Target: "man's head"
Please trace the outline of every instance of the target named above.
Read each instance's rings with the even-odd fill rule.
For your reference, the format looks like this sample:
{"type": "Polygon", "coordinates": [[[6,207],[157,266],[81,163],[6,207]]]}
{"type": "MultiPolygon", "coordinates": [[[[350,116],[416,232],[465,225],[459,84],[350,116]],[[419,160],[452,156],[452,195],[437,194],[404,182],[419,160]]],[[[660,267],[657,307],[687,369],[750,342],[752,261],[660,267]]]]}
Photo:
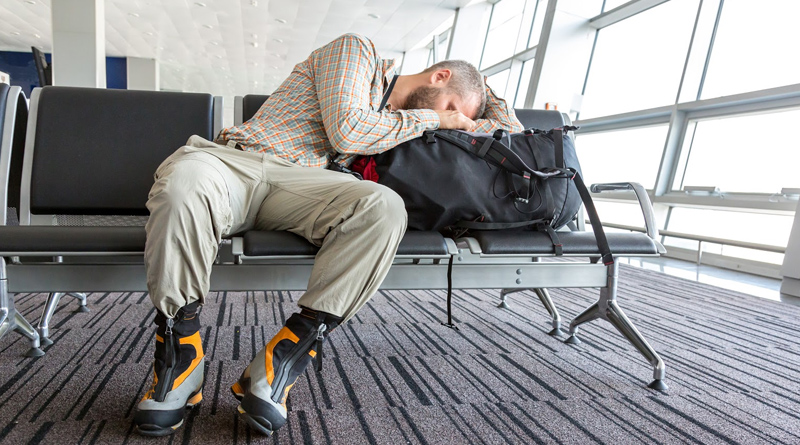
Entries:
{"type": "Polygon", "coordinates": [[[480,118],[484,112],[486,101],[485,87],[483,77],[475,67],[467,62],[459,60],[438,62],[417,75],[410,76],[414,81],[405,85],[407,91],[401,93],[405,93],[401,101],[402,105],[394,108],[401,109],[457,110],[471,119],[480,118]]]}

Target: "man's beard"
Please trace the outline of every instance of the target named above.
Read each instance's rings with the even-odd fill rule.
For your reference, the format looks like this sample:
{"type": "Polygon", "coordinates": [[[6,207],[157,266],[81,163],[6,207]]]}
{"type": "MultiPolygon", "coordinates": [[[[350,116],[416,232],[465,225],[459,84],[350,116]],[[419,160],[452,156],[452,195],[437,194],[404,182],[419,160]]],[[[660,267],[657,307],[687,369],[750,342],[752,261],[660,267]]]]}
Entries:
{"type": "Polygon", "coordinates": [[[442,92],[440,88],[429,86],[421,86],[413,90],[407,97],[403,109],[409,110],[416,109],[434,109],[436,100],[442,92]]]}

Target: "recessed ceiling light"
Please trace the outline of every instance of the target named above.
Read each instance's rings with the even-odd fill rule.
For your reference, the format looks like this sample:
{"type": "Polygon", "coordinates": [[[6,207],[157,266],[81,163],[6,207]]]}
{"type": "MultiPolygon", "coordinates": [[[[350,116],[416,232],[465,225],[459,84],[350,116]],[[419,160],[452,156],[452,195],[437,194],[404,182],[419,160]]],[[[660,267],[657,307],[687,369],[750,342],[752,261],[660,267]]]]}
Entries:
{"type": "Polygon", "coordinates": [[[277,53],[271,53],[271,55],[275,57],[280,58],[282,57],[281,54],[277,53]]]}
{"type": "Polygon", "coordinates": [[[251,44],[252,46],[257,48],[258,46],[258,42],[253,41],[252,43],[251,41],[251,44]]]}
{"type": "Polygon", "coordinates": [[[257,7],[258,5],[258,4],[257,0],[251,0],[251,2],[250,2],[252,6],[257,7]]]}
{"type": "Polygon", "coordinates": [[[139,14],[137,13],[131,12],[127,14],[129,15],[129,16],[137,18],[139,17],[139,14]]]}
{"type": "Polygon", "coordinates": [[[218,46],[219,44],[219,42],[213,41],[210,42],[210,43],[215,46],[218,46]]]}
{"type": "Polygon", "coordinates": [[[162,46],[159,46],[158,48],[159,50],[163,50],[166,49],[162,46]]]}
{"type": "Polygon", "coordinates": [[[279,43],[283,43],[283,40],[279,38],[274,38],[273,41],[279,43]]]}
{"type": "Polygon", "coordinates": [[[275,19],[276,22],[278,22],[282,24],[286,24],[287,22],[286,20],[282,19],[275,19]]]}
{"type": "Polygon", "coordinates": [[[38,39],[41,38],[41,35],[37,34],[33,34],[34,37],[38,39]]]}
{"type": "Polygon", "coordinates": [[[33,5],[37,4],[36,3],[35,1],[31,0],[26,0],[26,3],[33,5]]]}
{"type": "Polygon", "coordinates": [[[257,39],[258,37],[258,35],[254,33],[252,34],[251,35],[251,36],[253,39],[257,39]]]}
{"type": "Polygon", "coordinates": [[[277,70],[280,68],[277,66],[272,66],[272,68],[277,70]]]}
{"type": "Polygon", "coordinates": [[[145,34],[149,36],[153,36],[155,34],[152,32],[145,32],[145,34]]]}
{"type": "Polygon", "coordinates": [[[371,18],[376,19],[380,19],[380,15],[372,13],[370,13],[367,15],[371,18]]]}
{"type": "Polygon", "coordinates": [[[215,56],[219,59],[222,59],[224,57],[220,55],[215,56]]]}
{"type": "Polygon", "coordinates": [[[211,25],[206,24],[202,26],[206,28],[209,29],[213,29],[213,26],[211,25]]]}
{"type": "Polygon", "coordinates": [[[9,32],[13,35],[17,35],[16,36],[20,35],[20,32],[15,31],[11,31],[13,32],[9,32]]]}
{"type": "Polygon", "coordinates": [[[195,2],[195,5],[201,7],[206,7],[207,5],[205,3],[199,2],[195,2]]]}

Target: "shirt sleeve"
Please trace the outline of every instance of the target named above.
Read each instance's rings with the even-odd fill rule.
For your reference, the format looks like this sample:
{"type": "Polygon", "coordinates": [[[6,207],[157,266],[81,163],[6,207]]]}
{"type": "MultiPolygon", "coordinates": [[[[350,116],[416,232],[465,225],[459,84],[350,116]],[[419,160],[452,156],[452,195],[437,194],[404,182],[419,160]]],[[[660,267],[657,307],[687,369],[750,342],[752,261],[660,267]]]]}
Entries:
{"type": "Polygon", "coordinates": [[[325,130],[332,147],[339,153],[368,155],[380,153],[408,140],[421,136],[425,130],[439,128],[439,116],[433,110],[405,110],[393,112],[372,110],[370,92],[377,69],[378,57],[373,44],[365,38],[354,34],[346,34],[316,51],[312,63],[313,75],[325,130]]]}
{"type": "Polygon", "coordinates": [[[477,125],[469,131],[477,132],[490,133],[498,129],[504,129],[513,132],[521,132],[524,128],[516,116],[513,108],[509,106],[505,100],[497,96],[487,84],[486,89],[487,102],[483,117],[475,121],[477,125]]]}

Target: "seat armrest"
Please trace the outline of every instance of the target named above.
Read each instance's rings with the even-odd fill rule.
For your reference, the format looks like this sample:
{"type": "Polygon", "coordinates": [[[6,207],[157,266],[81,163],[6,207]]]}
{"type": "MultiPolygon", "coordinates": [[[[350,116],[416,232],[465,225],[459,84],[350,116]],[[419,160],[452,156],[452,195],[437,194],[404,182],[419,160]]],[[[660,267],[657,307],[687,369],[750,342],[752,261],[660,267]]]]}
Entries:
{"type": "Polygon", "coordinates": [[[633,190],[636,195],[638,201],[644,217],[646,234],[652,239],[658,242],[658,228],[656,223],[654,211],[648,195],[645,189],[641,184],[633,182],[622,182],[618,183],[609,183],[591,184],[590,191],[594,193],[598,193],[614,191],[622,191],[633,190]]]}

